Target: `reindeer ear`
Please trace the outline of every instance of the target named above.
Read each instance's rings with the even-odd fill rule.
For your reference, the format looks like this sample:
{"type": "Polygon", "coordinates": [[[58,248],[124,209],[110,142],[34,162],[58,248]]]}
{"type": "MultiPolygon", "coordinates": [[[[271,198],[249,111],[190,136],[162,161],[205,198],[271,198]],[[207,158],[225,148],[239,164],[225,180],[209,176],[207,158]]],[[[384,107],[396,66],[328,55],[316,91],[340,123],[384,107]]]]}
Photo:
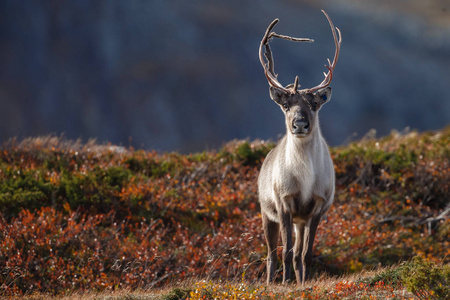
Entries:
{"type": "Polygon", "coordinates": [[[315,110],[316,111],[320,109],[320,107],[331,99],[332,92],[331,87],[327,87],[322,89],[321,89],[313,93],[314,97],[312,105],[314,111],[315,110]]]}
{"type": "Polygon", "coordinates": [[[279,104],[283,103],[283,100],[287,94],[286,93],[286,92],[281,89],[280,89],[276,87],[271,86],[270,89],[270,96],[272,100],[279,104]]]}

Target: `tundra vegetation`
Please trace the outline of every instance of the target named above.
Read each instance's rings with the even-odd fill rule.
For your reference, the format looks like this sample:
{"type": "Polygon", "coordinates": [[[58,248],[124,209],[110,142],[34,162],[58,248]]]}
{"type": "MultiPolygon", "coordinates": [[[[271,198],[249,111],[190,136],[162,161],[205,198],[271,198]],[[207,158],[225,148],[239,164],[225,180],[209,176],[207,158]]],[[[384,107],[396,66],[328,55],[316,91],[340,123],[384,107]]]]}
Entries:
{"type": "Polygon", "coordinates": [[[265,286],[267,251],[261,227],[260,209],[257,197],[257,177],[262,161],[275,144],[261,141],[231,141],[220,150],[193,154],[161,153],[98,144],[93,141],[83,143],[53,136],[9,141],[1,146],[0,157],[0,296],[40,298],[84,296],[88,298],[145,299],[296,299],[302,297],[306,299],[412,299],[443,299],[449,295],[450,223],[449,219],[450,153],[450,126],[440,131],[423,133],[409,132],[395,132],[381,139],[366,138],[348,145],[330,149],[336,174],[335,202],[317,229],[312,267],[312,280],[300,288],[292,284],[280,285],[282,275],[279,260],[274,284],[265,286]]]}

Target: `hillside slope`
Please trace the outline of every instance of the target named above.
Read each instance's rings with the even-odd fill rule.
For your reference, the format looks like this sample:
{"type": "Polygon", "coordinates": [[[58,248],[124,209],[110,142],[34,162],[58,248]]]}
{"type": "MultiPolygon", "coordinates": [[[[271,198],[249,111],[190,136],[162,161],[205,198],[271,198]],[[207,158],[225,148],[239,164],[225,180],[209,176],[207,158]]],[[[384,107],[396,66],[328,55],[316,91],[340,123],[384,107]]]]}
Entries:
{"type": "MultiPolygon", "coordinates": [[[[41,292],[60,294],[74,291],[149,288],[173,284],[191,278],[242,280],[255,284],[264,278],[266,249],[261,228],[256,182],[261,161],[272,147],[273,143],[238,141],[230,142],[220,150],[187,155],[150,152],[93,143],[84,144],[55,137],[42,137],[8,142],[1,147],[0,158],[0,295],[19,295],[41,292]]],[[[331,148],[337,179],[335,203],[319,227],[315,246],[313,269],[316,277],[322,272],[333,275],[392,265],[419,255],[429,261],[448,263],[450,251],[449,190],[450,126],[440,131],[423,133],[397,132],[380,139],[367,138],[346,147],[331,148]]]]}

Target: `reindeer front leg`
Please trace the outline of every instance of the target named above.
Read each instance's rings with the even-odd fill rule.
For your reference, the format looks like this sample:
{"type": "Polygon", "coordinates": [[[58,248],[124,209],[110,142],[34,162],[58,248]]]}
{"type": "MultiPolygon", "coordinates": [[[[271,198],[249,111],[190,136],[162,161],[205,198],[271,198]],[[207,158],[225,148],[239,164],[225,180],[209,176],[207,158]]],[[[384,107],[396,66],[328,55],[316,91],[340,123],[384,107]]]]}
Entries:
{"type": "Polygon", "coordinates": [[[297,280],[297,284],[304,284],[309,277],[312,261],[313,245],[316,232],[321,216],[317,215],[309,218],[305,221],[298,224],[296,224],[296,235],[294,251],[294,268],[297,280]]]}
{"type": "MultiPolygon", "coordinates": [[[[313,246],[317,228],[319,224],[321,217],[321,215],[315,215],[310,219],[308,233],[308,237],[307,240],[305,236],[304,242],[304,248],[302,252],[303,270],[303,279],[302,283],[304,283],[309,277],[312,262],[313,246]]],[[[307,231],[305,229],[305,235],[306,236],[307,231]]]]}
{"type": "Polygon", "coordinates": [[[304,234],[305,222],[295,223],[295,236],[294,255],[293,259],[295,275],[296,275],[297,284],[300,285],[302,282],[303,275],[302,252],[303,248],[308,248],[303,245],[304,239],[304,234]]]}
{"type": "Polygon", "coordinates": [[[292,238],[292,215],[288,210],[284,209],[280,209],[279,216],[280,224],[280,228],[283,246],[282,258],[283,262],[283,284],[290,282],[291,267],[293,259],[292,238]]]}

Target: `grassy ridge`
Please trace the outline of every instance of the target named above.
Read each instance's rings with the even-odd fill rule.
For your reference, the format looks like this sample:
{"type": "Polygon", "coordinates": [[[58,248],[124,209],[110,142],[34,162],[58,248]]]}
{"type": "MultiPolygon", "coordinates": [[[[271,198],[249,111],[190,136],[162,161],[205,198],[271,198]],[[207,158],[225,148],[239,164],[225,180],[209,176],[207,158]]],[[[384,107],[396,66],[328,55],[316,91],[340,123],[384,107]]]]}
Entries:
{"type": "MultiPolygon", "coordinates": [[[[219,279],[244,282],[249,286],[258,286],[264,276],[266,250],[262,232],[257,198],[256,181],[261,162],[274,145],[270,143],[238,141],[229,143],[219,151],[185,155],[174,153],[162,154],[93,143],[83,144],[54,137],[13,141],[3,144],[0,156],[0,295],[20,295],[41,292],[60,295],[80,291],[99,291],[121,289],[146,289],[184,281],[192,277],[215,281],[219,279]]],[[[409,260],[417,254],[428,262],[448,264],[450,223],[448,218],[450,141],[450,127],[438,132],[393,134],[380,140],[370,139],[331,149],[336,171],[337,183],[335,203],[318,229],[314,258],[314,274],[340,275],[409,260]]],[[[346,286],[349,291],[358,287],[346,286]]]]}

